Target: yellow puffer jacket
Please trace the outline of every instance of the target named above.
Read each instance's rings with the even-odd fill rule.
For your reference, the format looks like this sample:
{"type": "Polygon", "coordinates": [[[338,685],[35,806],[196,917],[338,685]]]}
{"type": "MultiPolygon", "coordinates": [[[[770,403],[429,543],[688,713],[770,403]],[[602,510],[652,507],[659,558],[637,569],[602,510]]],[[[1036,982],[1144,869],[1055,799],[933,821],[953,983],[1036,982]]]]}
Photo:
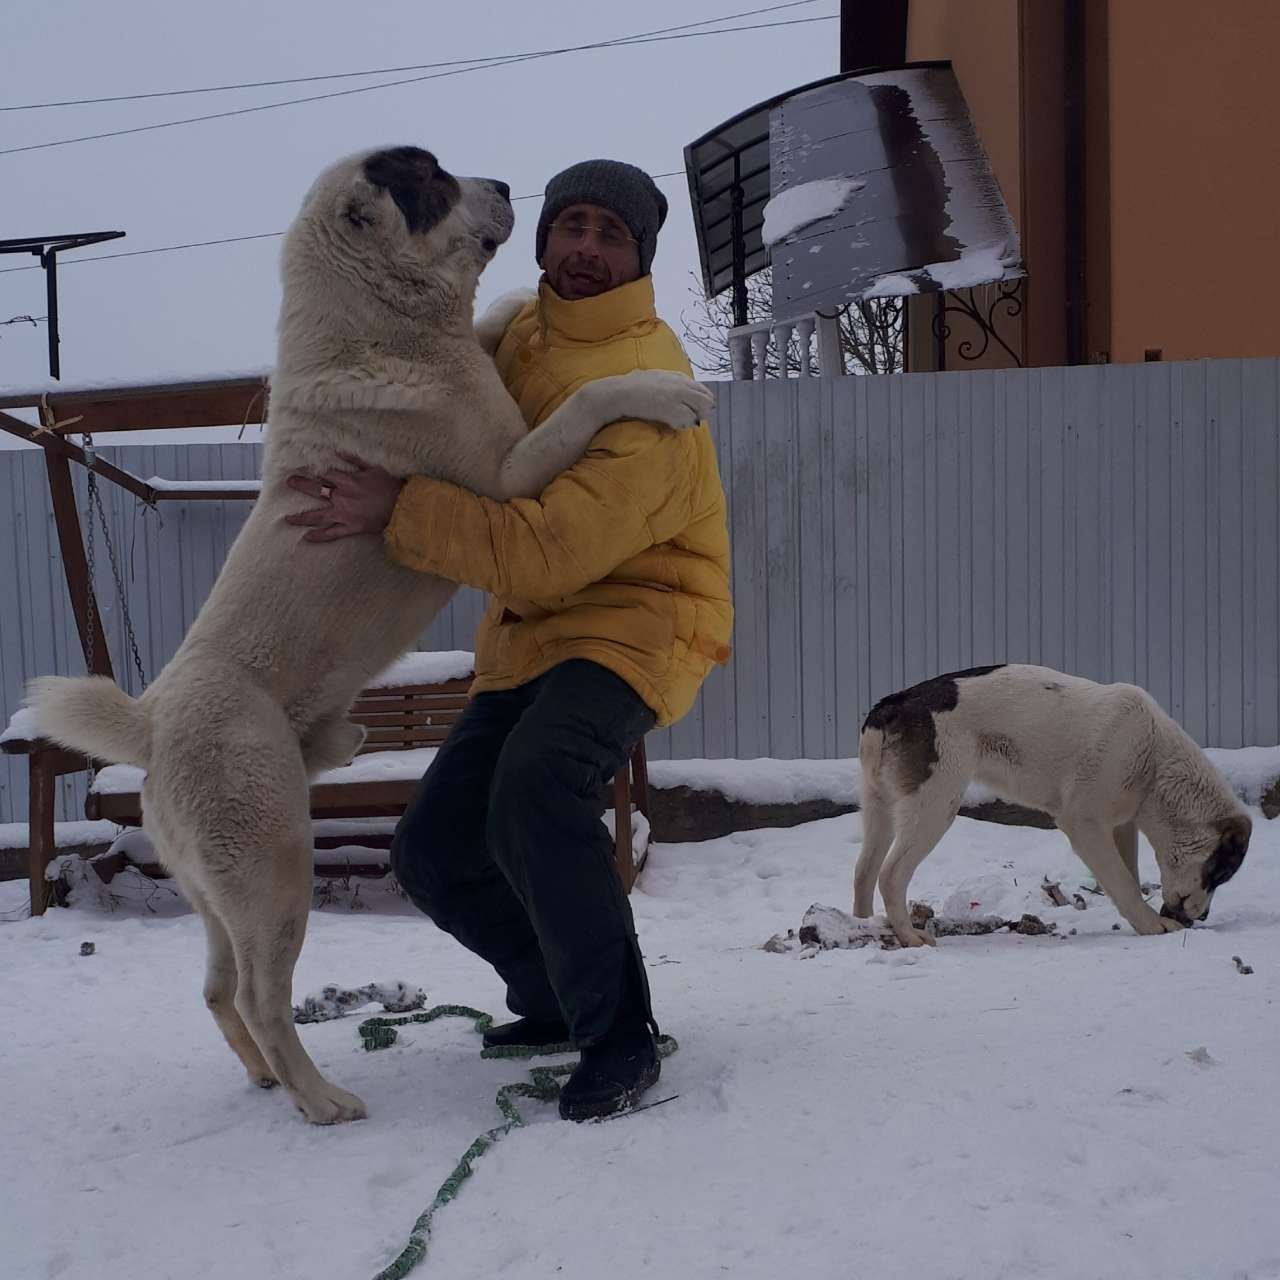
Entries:
{"type": "MultiPolygon", "coordinates": [[[[485,590],[494,597],[477,633],[474,693],[515,687],[570,658],[591,659],[625,679],[654,711],[661,726],[686,714],[712,665],[728,661],[732,623],[725,501],[710,433],[705,423],[688,432],[627,420],[602,429],[581,461],[555,479],[537,500],[491,501],[442,481],[416,476],[406,483],[384,538],[390,556],[409,567],[485,590]]],[[[531,428],[535,428],[578,387],[596,378],[645,368],[691,372],[676,335],[656,317],[651,279],[646,277],[594,298],[566,302],[543,283],[538,299],[513,320],[496,355],[499,372],[531,428]]]]}

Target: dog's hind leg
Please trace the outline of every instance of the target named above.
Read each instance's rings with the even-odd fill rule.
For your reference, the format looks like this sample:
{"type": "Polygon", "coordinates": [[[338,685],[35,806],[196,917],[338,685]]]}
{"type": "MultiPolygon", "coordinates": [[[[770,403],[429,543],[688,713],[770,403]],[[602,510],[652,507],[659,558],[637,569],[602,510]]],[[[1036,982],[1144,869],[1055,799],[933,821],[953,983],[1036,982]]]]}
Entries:
{"type": "Polygon", "coordinates": [[[867,918],[873,914],[875,885],[894,836],[893,803],[864,773],[861,806],[863,837],[854,875],[854,896],[853,913],[856,918],[867,918]]]}
{"type": "Polygon", "coordinates": [[[201,916],[206,929],[207,955],[204,995],[205,1003],[228,1044],[244,1066],[252,1083],[267,1089],[278,1082],[236,1008],[237,970],[231,938],[200,883],[200,861],[192,856],[193,842],[176,815],[162,787],[158,792],[149,789],[144,791],[147,819],[145,828],[162,860],[176,881],[182,893],[201,916]]]}
{"type": "MultiPolygon", "coordinates": [[[[235,1006],[274,1074],[309,1121],[324,1124],[362,1118],[367,1113],[361,1100],[330,1082],[319,1072],[300,1042],[292,1015],[292,976],[305,934],[312,887],[312,848],[304,810],[290,832],[273,831],[270,843],[238,848],[234,860],[225,860],[209,881],[209,897],[227,928],[234,949],[237,972],[235,1006]]],[[[276,825],[267,820],[262,823],[264,830],[276,825]]]]}
{"type": "MultiPolygon", "coordinates": [[[[305,1051],[293,1023],[291,997],[294,966],[303,944],[313,884],[313,853],[307,782],[296,736],[279,708],[247,698],[225,710],[222,722],[205,721],[205,737],[221,747],[201,773],[166,779],[169,791],[179,791],[186,807],[182,856],[210,914],[220,921],[230,940],[236,967],[234,1008],[273,1075],[312,1123],[332,1123],[364,1116],[362,1101],[325,1080],[305,1051]]],[[[224,953],[211,932],[211,957],[219,963],[213,978],[218,997],[230,986],[220,967],[224,953]]]]}
{"type": "Polygon", "coordinates": [[[934,773],[912,794],[897,801],[895,816],[896,837],[879,879],[879,885],[889,922],[902,945],[912,947],[935,943],[932,937],[916,929],[911,923],[907,903],[907,889],[914,872],[943,836],[956,816],[964,793],[964,778],[934,773]]]}
{"type": "Polygon", "coordinates": [[[207,934],[207,961],[204,995],[206,1004],[228,1043],[244,1065],[251,1082],[261,1088],[272,1088],[278,1081],[246,1026],[235,1005],[237,986],[237,967],[232,941],[226,929],[205,896],[182,874],[175,870],[175,875],[184,894],[202,916],[207,934]]]}

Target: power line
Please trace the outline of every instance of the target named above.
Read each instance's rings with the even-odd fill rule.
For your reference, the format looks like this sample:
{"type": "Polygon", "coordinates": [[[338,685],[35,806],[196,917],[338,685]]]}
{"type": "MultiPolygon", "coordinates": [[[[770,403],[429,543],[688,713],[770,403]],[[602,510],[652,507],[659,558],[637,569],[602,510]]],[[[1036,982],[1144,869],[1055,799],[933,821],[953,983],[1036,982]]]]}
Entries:
{"type": "MultiPolygon", "coordinates": [[[[286,233],[282,231],[273,233],[262,233],[152,248],[79,258],[59,260],[59,270],[88,262],[153,254],[158,253],[272,238],[281,237],[286,233]]],[[[21,271],[29,271],[42,269],[37,263],[29,266],[0,269],[0,274],[21,271]]]]}
{"type": "MultiPolygon", "coordinates": [[[[374,75],[399,74],[405,72],[464,66],[499,64],[504,61],[603,47],[613,42],[599,44],[471,58],[401,66],[190,88],[27,104],[0,105],[0,112],[31,110],[133,101],[297,84],[374,75]]],[[[725,15],[642,33],[636,36],[617,38],[617,43],[724,22],[807,6],[819,0],[789,0],[789,2],[725,15]]]]}
{"type": "Polygon", "coordinates": [[[200,116],[15,147],[0,149],[0,156],[20,153],[234,117],[290,106],[331,99],[469,73],[567,53],[722,35],[837,20],[837,14],[715,29],[711,31],[691,31],[675,34],[626,37],[579,46],[500,58],[489,62],[398,80],[200,116]]]}
{"type": "MultiPolygon", "coordinates": [[[[262,233],[144,249],[97,255],[60,261],[59,266],[63,268],[89,262],[137,256],[280,237],[284,235],[284,230],[273,233],[262,233]]],[[[650,175],[656,180],[685,175],[684,169],[650,175]]],[[[29,266],[0,269],[0,274],[18,271],[40,270],[38,263],[29,266]]],[[[543,192],[511,197],[511,202],[542,198],[543,192]]]]}

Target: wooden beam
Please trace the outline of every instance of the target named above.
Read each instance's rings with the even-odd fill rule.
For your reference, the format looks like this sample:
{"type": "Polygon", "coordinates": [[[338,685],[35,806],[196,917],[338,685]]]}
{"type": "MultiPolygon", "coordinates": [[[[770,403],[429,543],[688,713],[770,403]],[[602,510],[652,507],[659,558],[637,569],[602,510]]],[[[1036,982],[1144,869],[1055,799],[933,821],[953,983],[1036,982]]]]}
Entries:
{"type": "Polygon", "coordinates": [[[235,489],[193,488],[189,489],[164,487],[152,490],[155,502],[172,501],[204,501],[255,500],[259,497],[259,491],[239,488],[235,489]]]}
{"type": "Polygon", "coordinates": [[[123,826],[138,826],[141,822],[141,802],[140,793],[101,793],[90,790],[85,801],[84,810],[86,818],[90,820],[108,820],[123,826]]]}
{"type": "Polygon", "coordinates": [[[47,455],[51,453],[68,460],[74,461],[124,488],[146,503],[153,504],[157,494],[145,481],[101,458],[96,458],[91,462],[82,449],[61,438],[58,434],[36,429],[0,411],[0,429],[21,439],[45,449],[47,455]]]}
{"type": "Polygon", "coordinates": [[[60,433],[177,429],[257,424],[266,421],[267,385],[264,375],[175,384],[159,384],[62,392],[19,391],[0,396],[0,409],[48,407],[56,421],[68,424],[56,429],[60,433]]]}
{"type": "Polygon", "coordinates": [[[52,762],[37,750],[30,758],[29,785],[28,863],[30,911],[32,916],[42,915],[49,904],[51,891],[45,876],[46,869],[56,855],[55,822],[55,775],[52,762]]]}
{"type": "Polygon", "coordinates": [[[630,765],[633,785],[638,810],[648,819],[650,815],[650,795],[647,771],[647,756],[645,742],[642,737],[632,752],[630,765]]]}
{"type": "Polygon", "coordinates": [[[91,766],[88,756],[62,748],[44,738],[30,739],[17,739],[11,738],[0,744],[0,753],[30,756],[40,752],[50,764],[56,777],[69,773],[88,771],[91,766]]]}
{"type": "Polygon", "coordinates": [[[90,577],[69,463],[66,456],[46,448],[44,454],[65,576],[87,669],[92,674],[114,677],[102,621],[90,577]],[[95,620],[91,645],[87,643],[90,616],[95,620]]]}
{"type": "Polygon", "coordinates": [[[632,849],[632,830],[631,793],[628,761],[619,769],[613,780],[613,809],[615,829],[614,834],[615,862],[624,893],[630,894],[635,878],[635,870],[632,849]]]}

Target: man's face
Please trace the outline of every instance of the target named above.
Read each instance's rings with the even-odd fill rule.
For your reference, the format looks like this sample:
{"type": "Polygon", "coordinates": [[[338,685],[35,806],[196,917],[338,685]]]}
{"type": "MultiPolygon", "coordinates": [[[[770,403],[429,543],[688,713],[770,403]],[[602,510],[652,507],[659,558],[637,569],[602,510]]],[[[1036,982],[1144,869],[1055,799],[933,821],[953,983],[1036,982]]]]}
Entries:
{"type": "Polygon", "coordinates": [[[593,297],[638,279],[640,275],[639,246],[624,221],[613,211],[595,204],[581,203],[567,206],[550,225],[541,265],[551,286],[560,297],[571,300],[593,297]]]}

